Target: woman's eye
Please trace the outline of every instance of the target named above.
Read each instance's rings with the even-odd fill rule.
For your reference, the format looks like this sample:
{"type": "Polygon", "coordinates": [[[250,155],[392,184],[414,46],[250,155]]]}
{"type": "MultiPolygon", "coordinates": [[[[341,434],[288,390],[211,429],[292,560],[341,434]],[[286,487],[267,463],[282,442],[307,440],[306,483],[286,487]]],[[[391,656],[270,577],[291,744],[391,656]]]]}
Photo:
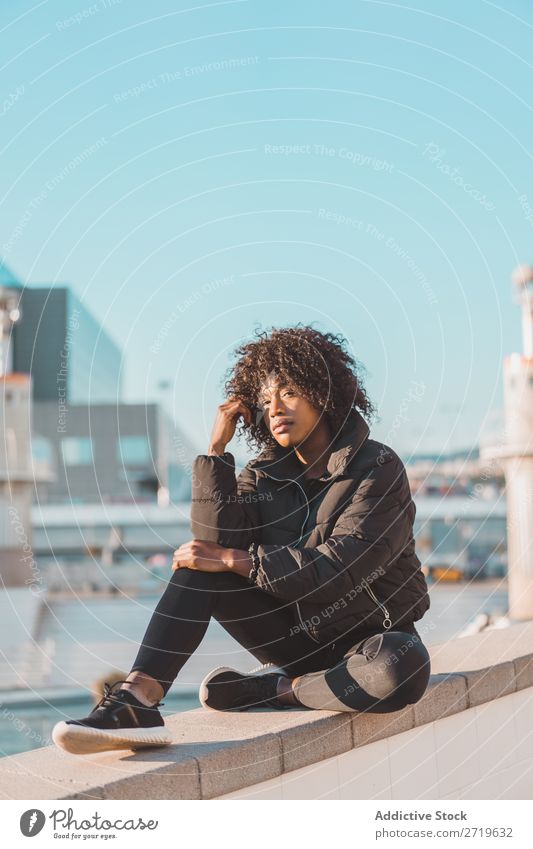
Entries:
{"type": "MultiPolygon", "coordinates": [[[[297,393],[293,390],[289,389],[287,389],[282,391],[282,396],[295,396],[297,393]]],[[[261,407],[265,407],[269,405],[271,400],[267,399],[263,399],[259,402],[261,407]]]]}

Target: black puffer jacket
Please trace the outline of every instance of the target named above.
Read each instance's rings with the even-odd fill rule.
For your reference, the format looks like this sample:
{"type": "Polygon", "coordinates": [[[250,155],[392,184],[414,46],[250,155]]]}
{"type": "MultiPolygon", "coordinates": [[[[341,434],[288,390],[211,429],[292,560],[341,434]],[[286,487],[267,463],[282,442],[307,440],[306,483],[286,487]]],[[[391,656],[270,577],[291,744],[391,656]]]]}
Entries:
{"type": "Polygon", "coordinates": [[[191,522],[193,538],[214,541],[226,547],[245,549],[257,541],[260,564],[256,584],[294,609],[295,629],[303,628],[316,642],[348,636],[357,639],[389,628],[396,629],[420,619],[430,607],[427,585],[416,554],[413,533],[415,508],[403,462],[390,447],[368,438],[369,428],[363,417],[354,409],[334,443],[326,472],[307,494],[301,466],[293,450],[278,446],[266,450],[248,464],[236,479],[234,455],[226,451],[222,456],[199,455],[194,462],[191,522]]]}

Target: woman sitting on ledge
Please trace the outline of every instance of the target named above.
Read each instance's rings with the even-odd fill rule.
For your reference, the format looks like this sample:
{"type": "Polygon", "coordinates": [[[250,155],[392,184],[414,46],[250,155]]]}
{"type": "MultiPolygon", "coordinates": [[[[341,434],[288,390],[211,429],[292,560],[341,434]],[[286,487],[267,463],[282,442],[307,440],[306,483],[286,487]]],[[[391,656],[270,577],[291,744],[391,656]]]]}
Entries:
{"type": "Polygon", "coordinates": [[[169,744],[171,739],[158,707],[184,664],[201,643],[212,616],[264,666],[245,674],[223,666],[207,674],[200,687],[201,704],[214,710],[245,710],[253,707],[326,709],[335,711],[392,712],[418,701],[426,690],[430,673],[430,658],[414,625],[429,609],[429,596],[412,535],[415,510],[404,465],[392,448],[370,438],[365,418],[375,413],[359,377],[357,362],[348,354],[344,338],[302,325],[256,333],[256,339],[237,348],[238,357],[225,384],[227,401],[219,406],[208,453],[195,458],[191,518],[192,539],[174,551],[173,574],[155,610],[128,678],[107,689],[104,697],[87,718],[57,723],[52,734],[55,743],[74,753],[169,744]],[[262,450],[236,477],[234,456],[226,450],[239,421],[248,443],[262,450]]]}

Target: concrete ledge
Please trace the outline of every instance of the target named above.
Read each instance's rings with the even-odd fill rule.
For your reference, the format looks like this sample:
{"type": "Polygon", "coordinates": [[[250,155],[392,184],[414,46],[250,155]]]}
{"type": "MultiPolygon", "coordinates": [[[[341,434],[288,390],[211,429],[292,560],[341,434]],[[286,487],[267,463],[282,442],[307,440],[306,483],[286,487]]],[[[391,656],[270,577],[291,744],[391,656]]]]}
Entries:
{"type": "Polygon", "coordinates": [[[484,703],[516,691],[516,683],[515,668],[512,661],[508,661],[480,670],[473,670],[463,673],[467,683],[468,701],[470,707],[484,703]]]}
{"type": "Polygon", "coordinates": [[[469,697],[466,676],[452,673],[440,673],[431,676],[426,692],[419,701],[413,706],[414,714],[414,727],[419,726],[457,713],[469,708],[469,697]]]}
{"type": "Polygon", "coordinates": [[[414,706],[409,706],[397,711],[387,714],[342,714],[351,718],[354,748],[365,745],[402,733],[411,729],[415,726],[414,706]]]}
{"type": "Polygon", "coordinates": [[[516,689],[517,691],[529,687],[533,687],[533,654],[519,656],[513,662],[515,671],[516,689]]]}
{"type": "Polygon", "coordinates": [[[52,746],[0,759],[0,799],[212,799],[280,776],[461,712],[473,707],[533,686],[533,626],[531,622],[431,646],[432,674],[426,693],[418,703],[393,713],[379,714],[300,710],[260,710],[237,713],[222,713],[199,709],[166,717],[173,739],[173,746],[136,753],[126,751],[74,757],[52,746]]]}
{"type": "Polygon", "coordinates": [[[281,730],[279,734],[281,740],[283,763],[283,772],[289,772],[321,761],[327,758],[343,753],[352,749],[354,745],[351,714],[345,714],[320,711],[306,711],[302,717],[303,721],[281,730]]]}

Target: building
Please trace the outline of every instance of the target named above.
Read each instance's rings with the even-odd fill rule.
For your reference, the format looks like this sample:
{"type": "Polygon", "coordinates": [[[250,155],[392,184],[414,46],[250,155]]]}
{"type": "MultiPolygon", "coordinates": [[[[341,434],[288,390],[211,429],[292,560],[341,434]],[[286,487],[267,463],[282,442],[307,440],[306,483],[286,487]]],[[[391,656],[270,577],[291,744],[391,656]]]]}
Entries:
{"type": "Polygon", "coordinates": [[[53,402],[57,405],[75,403],[117,403],[121,397],[121,351],[72,290],[65,286],[23,288],[20,295],[20,318],[13,330],[12,361],[13,372],[31,374],[33,381],[33,401],[53,402]]]}
{"type": "Polygon", "coordinates": [[[192,448],[174,433],[170,420],[159,404],[70,404],[65,412],[59,411],[56,402],[35,402],[34,407],[34,456],[53,470],[54,479],[37,484],[36,499],[39,503],[72,504],[125,503],[138,502],[166,504],[170,500],[186,500],[190,495],[190,476],[187,471],[191,461],[192,448]]]}
{"type": "Polygon", "coordinates": [[[158,403],[134,404],[121,402],[122,352],[75,294],[67,286],[30,288],[22,286],[5,266],[0,266],[2,279],[11,281],[19,302],[18,316],[10,335],[9,349],[5,353],[14,372],[31,375],[33,390],[33,420],[32,449],[34,468],[43,467],[48,472],[35,482],[35,500],[40,503],[78,503],[147,502],[165,504],[170,500],[186,500],[190,495],[190,482],[186,467],[190,464],[192,448],[174,430],[168,417],[158,403]]]}

